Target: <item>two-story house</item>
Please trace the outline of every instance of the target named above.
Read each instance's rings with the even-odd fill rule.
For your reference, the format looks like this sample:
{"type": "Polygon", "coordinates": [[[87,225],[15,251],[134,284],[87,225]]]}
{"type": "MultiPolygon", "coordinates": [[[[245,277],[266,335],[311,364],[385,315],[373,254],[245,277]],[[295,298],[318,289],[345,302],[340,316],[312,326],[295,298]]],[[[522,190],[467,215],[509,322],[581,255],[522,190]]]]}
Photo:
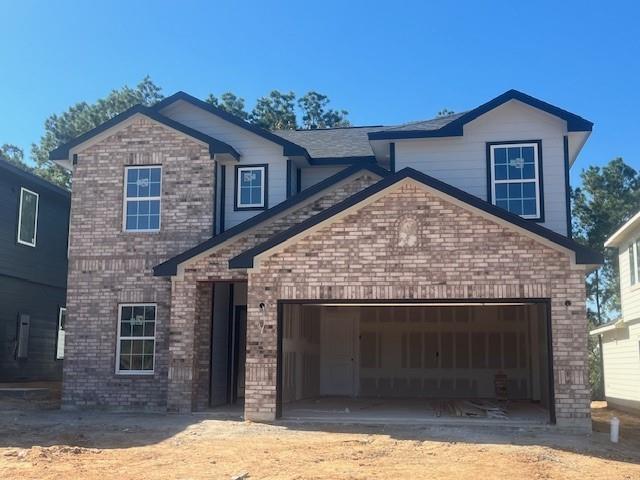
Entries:
{"type": "Polygon", "coordinates": [[[591,132],[592,123],[574,114],[514,90],[467,112],[401,125],[268,132],[180,91],[151,108],[135,107],[50,153],[52,159],[73,171],[68,290],[67,349],[62,400],[66,407],[98,406],[183,411],[200,410],[219,405],[243,404],[245,419],[270,421],[280,417],[323,417],[368,410],[380,417],[399,410],[423,419],[435,415],[425,407],[433,400],[508,399],[511,418],[556,423],[564,427],[590,428],[590,396],[587,373],[584,275],[602,262],[601,256],[575,243],[570,236],[569,170],[591,132]]]}
{"type": "Polygon", "coordinates": [[[605,397],[609,405],[618,408],[640,411],[640,242],[640,212],[638,212],[605,242],[605,247],[618,249],[618,255],[621,313],[621,318],[591,331],[591,335],[598,335],[602,358],[605,397]]]}
{"type": "Polygon", "coordinates": [[[29,380],[61,380],[64,354],[64,331],[67,271],[67,240],[71,197],[70,192],[0,159],[0,382],[9,382],[29,380]]]}

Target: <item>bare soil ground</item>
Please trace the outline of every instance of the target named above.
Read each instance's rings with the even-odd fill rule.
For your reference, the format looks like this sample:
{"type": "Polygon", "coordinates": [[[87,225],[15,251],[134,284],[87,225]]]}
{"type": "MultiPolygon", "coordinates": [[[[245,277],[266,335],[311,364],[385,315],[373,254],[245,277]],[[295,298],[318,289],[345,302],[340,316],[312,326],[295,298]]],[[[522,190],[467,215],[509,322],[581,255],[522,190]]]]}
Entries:
{"type": "Polygon", "coordinates": [[[215,419],[202,415],[170,415],[8,410],[0,412],[0,479],[231,479],[246,473],[246,478],[267,479],[387,479],[391,478],[564,479],[640,479],[640,418],[608,409],[597,403],[593,408],[594,430],[593,435],[566,435],[543,429],[527,430],[487,427],[349,426],[297,424],[268,425],[215,419]],[[615,446],[608,441],[608,419],[615,413],[622,421],[621,442],[615,446]]]}

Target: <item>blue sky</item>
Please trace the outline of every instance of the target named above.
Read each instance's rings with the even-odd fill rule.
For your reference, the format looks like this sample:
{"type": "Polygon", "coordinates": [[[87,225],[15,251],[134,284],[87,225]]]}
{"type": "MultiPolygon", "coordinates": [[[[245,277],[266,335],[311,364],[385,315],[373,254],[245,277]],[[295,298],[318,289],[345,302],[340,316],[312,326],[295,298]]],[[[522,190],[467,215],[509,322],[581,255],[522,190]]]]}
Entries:
{"type": "Polygon", "coordinates": [[[639,78],[640,74],[640,5],[629,2],[451,2],[375,2],[371,1],[273,2],[119,1],[97,2],[64,1],[46,2],[0,0],[0,72],[0,143],[14,143],[27,148],[42,135],[44,119],[52,113],[61,112],[77,101],[92,101],[125,84],[134,85],[148,73],[167,95],[181,89],[199,97],[230,90],[245,98],[250,109],[256,98],[276,89],[302,94],[311,89],[330,95],[334,107],[348,109],[353,124],[389,124],[430,117],[444,107],[457,111],[470,109],[513,87],[578,114],[594,122],[594,131],[572,172],[572,184],[577,184],[579,171],[591,164],[601,164],[618,155],[640,170],[639,78]]]}

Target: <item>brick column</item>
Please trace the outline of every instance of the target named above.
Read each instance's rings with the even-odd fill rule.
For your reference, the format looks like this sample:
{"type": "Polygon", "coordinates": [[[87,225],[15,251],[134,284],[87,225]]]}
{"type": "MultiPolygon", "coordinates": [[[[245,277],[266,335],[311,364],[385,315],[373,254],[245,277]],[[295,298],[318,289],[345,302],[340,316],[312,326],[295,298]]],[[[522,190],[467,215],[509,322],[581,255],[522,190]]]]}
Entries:
{"type": "Polygon", "coordinates": [[[171,315],[169,325],[169,361],[167,395],[167,410],[171,412],[191,412],[193,407],[193,380],[196,367],[195,350],[195,326],[197,293],[196,282],[188,279],[174,280],[172,281],[171,298],[171,315]]]}
{"type": "Polygon", "coordinates": [[[255,421],[273,421],[276,417],[276,383],[277,361],[277,306],[275,296],[272,289],[253,285],[249,277],[247,304],[247,341],[245,387],[245,419],[255,421]],[[260,309],[260,303],[264,303],[264,310],[260,309]]]}

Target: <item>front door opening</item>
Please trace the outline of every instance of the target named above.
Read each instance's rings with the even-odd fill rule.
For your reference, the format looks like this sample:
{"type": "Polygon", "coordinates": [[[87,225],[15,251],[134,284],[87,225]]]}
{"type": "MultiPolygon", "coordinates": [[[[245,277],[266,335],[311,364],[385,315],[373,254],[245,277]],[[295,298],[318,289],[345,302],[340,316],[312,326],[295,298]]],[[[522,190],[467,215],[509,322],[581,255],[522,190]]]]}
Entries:
{"type": "Polygon", "coordinates": [[[240,412],[244,404],[245,377],[246,341],[247,309],[246,311],[247,284],[240,282],[216,282],[213,289],[212,310],[210,389],[210,399],[209,403],[211,407],[228,406],[236,406],[240,412]]]}
{"type": "Polygon", "coordinates": [[[306,304],[284,303],[281,309],[282,336],[280,357],[282,372],[279,388],[282,416],[286,418],[375,420],[458,419],[535,423],[554,422],[548,310],[548,303],[477,304],[306,304]]]}

